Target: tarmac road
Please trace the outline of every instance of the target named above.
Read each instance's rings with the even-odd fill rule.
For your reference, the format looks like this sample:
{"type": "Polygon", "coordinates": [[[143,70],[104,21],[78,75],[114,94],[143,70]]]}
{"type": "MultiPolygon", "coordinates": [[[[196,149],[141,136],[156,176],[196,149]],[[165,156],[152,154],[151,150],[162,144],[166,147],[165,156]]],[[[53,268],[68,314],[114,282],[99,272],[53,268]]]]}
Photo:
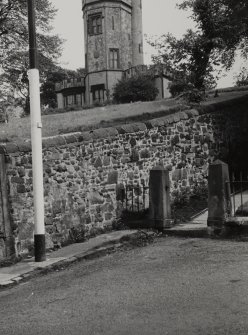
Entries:
{"type": "Polygon", "coordinates": [[[120,334],[137,335],[197,335],[235,335],[248,334],[248,243],[205,239],[191,239],[168,237],[159,239],[147,247],[118,252],[95,260],[77,263],[66,269],[37,278],[13,288],[0,292],[0,335],[16,334],[20,335],[45,334],[61,335],[66,334],[93,335],[97,334],[116,335],[120,334]]]}

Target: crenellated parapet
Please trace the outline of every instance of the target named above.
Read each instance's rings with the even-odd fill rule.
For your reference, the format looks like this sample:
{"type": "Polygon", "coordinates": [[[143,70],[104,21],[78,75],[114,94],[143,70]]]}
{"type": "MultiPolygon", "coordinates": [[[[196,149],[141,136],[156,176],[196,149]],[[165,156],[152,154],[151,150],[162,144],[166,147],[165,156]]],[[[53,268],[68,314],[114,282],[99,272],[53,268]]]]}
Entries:
{"type": "MultiPolygon", "coordinates": [[[[93,5],[102,4],[103,1],[101,0],[82,0],[82,8],[84,11],[85,7],[85,6],[89,5],[93,5]]],[[[131,7],[132,5],[132,0],[109,0],[106,2],[113,3],[122,3],[131,7]]]]}
{"type": "Polygon", "coordinates": [[[84,79],[85,78],[75,78],[77,79],[72,79],[64,80],[55,84],[55,91],[58,92],[68,88],[72,88],[83,87],[85,86],[84,79]]]}

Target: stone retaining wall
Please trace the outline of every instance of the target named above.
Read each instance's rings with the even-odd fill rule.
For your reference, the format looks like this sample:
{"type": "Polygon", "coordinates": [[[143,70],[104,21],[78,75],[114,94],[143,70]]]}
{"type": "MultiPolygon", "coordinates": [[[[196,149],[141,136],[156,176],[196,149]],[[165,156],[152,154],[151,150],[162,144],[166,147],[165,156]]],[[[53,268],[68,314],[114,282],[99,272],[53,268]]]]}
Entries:
{"type": "MultiPolygon", "coordinates": [[[[207,184],[207,176],[208,166],[215,158],[227,159],[230,142],[237,141],[242,133],[244,122],[248,125],[244,107],[248,100],[247,96],[227,104],[223,103],[201,107],[198,111],[194,109],[142,123],[128,124],[113,128],[99,129],[94,131],[47,138],[43,140],[45,213],[45,220],[47,236],[47,247],[52,248],[57,245],[69,243],[82,240],[87,237],[112,228],[120,209],[120,204],[116,199],[116,189],[119,184],[134,183],[138,184],[143,183],[148,184],[149,172],[155,165],[162,164],[170,171],[172,193],[172,197],[194,193],[196,189],[207,184]]],[[[33,228],[32,170],[31,161],[31,148],[30,143],[19,144],[13,143],[8,143],[0,148],[6,155],[8,159],[7,167],[10,191],[10,201],[13,226],[19,252],[32,248],[33,228]]]]}

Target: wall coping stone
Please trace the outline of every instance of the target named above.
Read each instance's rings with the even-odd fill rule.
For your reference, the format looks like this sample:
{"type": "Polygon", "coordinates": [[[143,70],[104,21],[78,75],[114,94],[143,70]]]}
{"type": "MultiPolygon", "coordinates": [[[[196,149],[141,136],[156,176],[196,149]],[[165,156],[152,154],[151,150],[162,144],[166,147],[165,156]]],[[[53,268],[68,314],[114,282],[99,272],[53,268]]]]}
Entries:
{"type": "Polygon", "coordinates": [[[100,128],[95,130],[94,129],[92,133],[89,134],[92,134],[92,138],[95,139],[100,139],[104,138],[113,137],[117,136],[119,134],[117,129],[113,127],[108,127],[110,128],[100,128]]]}
{"type": "Polygon", "coordinates": [[[158,118],[147,121],[145,123],[147,129],[151,129],[159,126],[164,126],[165,124],[165,117],[161,117],[163,118],[158,118]]]}
{"type": "Polygon", "coordinates": [[[199,116],[199,114],[198,110],[194,109],[189,109],[191,110],[187,110],[186,112],[189,117],[199,116]]]}
{"type": "MultiPolygon", "coordinates": [[[[226,98],[222,101],[212,102],[206,102],[199,106],[197,106],[193,109],[178,112],[162,117],[146,121],[120,125],[115,127],[103,128],[96,129],[92,131],[77,132],[68,134],[43,138],[43,149],[59,146],[61,147],[70,146],[77,143],[79,146],[81,142],[88,143],[95,140],[115,137],[122,134],[135,133],[135,132],[144,131],[157,127],[178,122],[193,117],[208,113],[213,113],[218,111],[229,110],[234,106],[245,107],[244,104],[248,102],[248,94],[237,97],[226,98]]],[[[19,152],[25,153],[31,151],[31,141],[30,141],[20,143],[10,142],[4,144],[0,144],[0,153],[8,155],[9,154],[13,154],[19,152]]]]}
{"type": "Polygon", "coordinates": [[[119,130],[119,133],[122,134],[129,133],[133,133],[135,132],[133,123],[131,124],[126,124],[119,127],[118,128],[117,130],[119,130]]]}

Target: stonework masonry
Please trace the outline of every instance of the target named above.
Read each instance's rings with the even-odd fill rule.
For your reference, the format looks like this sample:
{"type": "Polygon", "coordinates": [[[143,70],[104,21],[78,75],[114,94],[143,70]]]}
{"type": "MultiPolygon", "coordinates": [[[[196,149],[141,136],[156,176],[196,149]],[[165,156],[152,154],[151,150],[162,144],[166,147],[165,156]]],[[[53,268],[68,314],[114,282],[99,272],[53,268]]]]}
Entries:
{"type": "MultiPolygon", "coordinates": [[[[170,171],[172,199],[178,192],[192,193],[197,186],[207,184],[207,173],[209,164],[217,158],[228,160],[229,155],[230,143],[238,143],[246,137],[248,124],[245,106],[248,100],[248,96],[234,100],[235,102],[222,103],[189,110],[141,123],[127,124],[112,128],[98,129],[93,131],[60,136],[43,139],[44,184],[46,239],[48,248],[64,245],[111,229],[121,211],[121,202],[117,199],[116,190],[120,184],[149,184],[149,172],[155,165],[162,165],[170,171]]],[[[9,189],[9,197],[13,227],[18,252],[24,252],[31,248],[33,237],[33,206],[32,181],[31,148],[30,143],[20,144],[8,143],[0,149],[6,154],[9,189]]]]}

